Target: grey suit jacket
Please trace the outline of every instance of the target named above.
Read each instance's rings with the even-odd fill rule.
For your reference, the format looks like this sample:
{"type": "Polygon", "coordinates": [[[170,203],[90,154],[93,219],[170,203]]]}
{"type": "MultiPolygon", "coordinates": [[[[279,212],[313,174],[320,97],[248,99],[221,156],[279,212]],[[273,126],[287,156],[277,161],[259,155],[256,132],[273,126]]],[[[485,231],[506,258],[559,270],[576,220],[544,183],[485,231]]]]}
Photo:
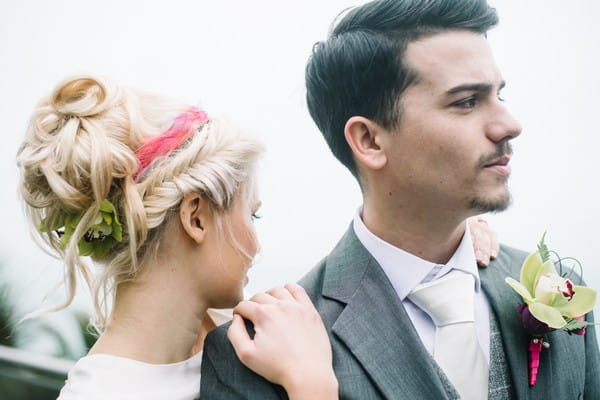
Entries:
{"type": "MultiPolygon", "coordinates": [[[[322,317],[331,339],[334,367],[339,384],[341,399],[447,399],[447,393],[429,355],[420,340],[402,304],[382,269],[358,240],[351,227],[331,253],[300,281],[314,302],[322,317]]],[[[521,264],[527,253],[502,246],[499,256],[486,269],[480,269],[482,284],[498,321],[515,393],[517,399],[545,400],[600,399],[600,359],[595,328],[590,328],[585,336],[570,336],[563,332],[553,332],[546,336],[551,347],[542,351],[537,385],[531,389],[528,385],[527,354],[528,336],[521,325],[516,308],[522,300],[503,280],[509,275],[518,279],[521,264]]],[[[222,327],[209,334],[206,340],[202,365],[201,399],[287,399],[285,392],[280,386],[271,384],[242,365],[238,360],[226,336],[226,327],[222,327]]]]}

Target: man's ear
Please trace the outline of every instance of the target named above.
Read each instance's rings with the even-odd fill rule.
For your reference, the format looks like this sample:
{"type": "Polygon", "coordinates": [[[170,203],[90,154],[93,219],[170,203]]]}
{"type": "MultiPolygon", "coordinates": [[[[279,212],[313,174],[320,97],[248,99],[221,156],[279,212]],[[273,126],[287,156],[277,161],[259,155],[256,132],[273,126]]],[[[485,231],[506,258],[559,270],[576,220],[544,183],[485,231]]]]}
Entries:
{"type": "Polygon", "coordinates": [[[344,130],[345,138],[351,149],[357,164],[361,165],[369,169],[378,170],[384,167],[387,162],[387,158],[384,150],[381,146],[381,136],[385,133],[383,128],[376,123],[364,117],[356,116],[352,116],[346,123],[344,130]]]}
{"type": "Polygon", "coordinates": [[[212,220],[212,210],[209,203],[199,194],[195,193],[190,193],[183,198],[179,208],[179,218],[183,228],[190,238],[200,245],[204,241],[206,234],[212,220]]]}

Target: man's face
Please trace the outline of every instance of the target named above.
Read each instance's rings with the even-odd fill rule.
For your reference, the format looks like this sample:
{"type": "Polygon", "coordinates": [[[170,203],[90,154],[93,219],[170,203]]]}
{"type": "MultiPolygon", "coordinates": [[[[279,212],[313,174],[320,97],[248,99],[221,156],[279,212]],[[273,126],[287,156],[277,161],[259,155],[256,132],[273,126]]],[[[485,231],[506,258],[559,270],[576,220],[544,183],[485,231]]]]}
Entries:
{"type": "Polygon", "coordinates": [[[401,98],[401,115],[398,129],[384,139],[394,186],[414,195],[415,200],[460,212],[473,213],[505,209],[511,201],[506,182],[510,173],[509,160],[512,152],[508,141],[520,134],[521,126],[507,111],[500,96],[500,92],[504,84],[486,39],[481,35],[463,30],[441,33],[410,43],[405,51],[405,63],[419,74],[417,82],[406,89],[401,98]]]}

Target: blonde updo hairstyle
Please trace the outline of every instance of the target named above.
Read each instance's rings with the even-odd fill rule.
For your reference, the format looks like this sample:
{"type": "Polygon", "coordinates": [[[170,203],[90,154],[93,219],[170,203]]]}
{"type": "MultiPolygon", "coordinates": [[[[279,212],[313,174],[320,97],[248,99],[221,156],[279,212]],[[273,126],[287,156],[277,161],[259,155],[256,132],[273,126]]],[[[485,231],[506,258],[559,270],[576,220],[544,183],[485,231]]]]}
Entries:
{"type": "MultiPolygon", "coordinates": [[[[162,229],[185,195],[192,193],[201,193],[214,209],[219,223],[238,197],[247,202],[253,194],[256,162],[263,149],[260,143],[226,121],[211,118],[179,148],[170,154],[155,160],[134,180],[140,165],[134,153],[144,142],[166,130],[178,114],[188,106],[163,97],[123,87],[106,78],[80,76],[66,79],[46,98],[39,103],[32,117],[24,140],[18,151],[17,162],[20,169],[20,190],[27,214],[41,246],[52,254],[63,259],[66,267],[64,277],[67,294],[66,301],[40,313],[65,308],[72,302],[76,291],[78,276],[82,277],[90,288],[95,312],[93,324],[99,331],[103,330],[110,315],[110,307],[118,284],[135,277],[143,260],[158,249],[162,229]],[[123,240],[115,245],[105,257],[91,257],[99,266],[95,274],[78,252],[78,241],[92,225],[104,198],[113,203],[123,226],[123,240]],[[83,214],[70,240],[63,246],[58,235],[49,230],[62,215],[83,214]]],[[[218,224],[234,246],[244,253],[226,224],[218,224]]]]}

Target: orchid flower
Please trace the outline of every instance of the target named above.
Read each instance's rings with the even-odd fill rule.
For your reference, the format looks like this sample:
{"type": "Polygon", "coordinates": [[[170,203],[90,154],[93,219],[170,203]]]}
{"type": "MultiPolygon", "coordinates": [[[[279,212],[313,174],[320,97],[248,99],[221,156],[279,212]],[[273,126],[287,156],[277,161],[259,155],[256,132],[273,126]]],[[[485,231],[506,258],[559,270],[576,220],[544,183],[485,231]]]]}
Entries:
{"type": "MultiPolygon", "coordinates": [[[[581,320],[582,316],[592,310],[596,302],[597,292],[593,289],[588,287],[576,285],[569,279],[558,274],[542,238],[537,251],[529,255],[523,264],[520,274],[520,282],[510,277],[506,278],[506,282],[522,297],[527,306],[528,312],[538,321],[546,325],[548,330],[559,329],[571,332],[586,327],[587,323],[581,320]]],[[[528,316],[522,312],[523,323],[528,316]]]]}
{"type": "Polygon", "coordinates": [[[558,258],[561,274],[557,273],[554,263],[551,258],[550,251],[544,242],[545,233],[538,245],[538,249],[525,259],[520,272],[520,282],[508,276],[505,280],[523,299],[525,303],[520,305],[518,309],[523,326],[531,335],[528,347],[528,361],[529,383],[531,387],[536,385],[538,372],[540,367],[540,354],[543,348],[548,348],[551,344],[544,338],[544,334],[557,329],[563,330],[571,334],[584,335],[587,326],[592,324],[585,321],[584,315],[594,308],[597,294],[595,290],[584,286],[575,285],[570,278],[571,274],[562,274],[562,260],[556,253],[552,252],[558,258]]]}

